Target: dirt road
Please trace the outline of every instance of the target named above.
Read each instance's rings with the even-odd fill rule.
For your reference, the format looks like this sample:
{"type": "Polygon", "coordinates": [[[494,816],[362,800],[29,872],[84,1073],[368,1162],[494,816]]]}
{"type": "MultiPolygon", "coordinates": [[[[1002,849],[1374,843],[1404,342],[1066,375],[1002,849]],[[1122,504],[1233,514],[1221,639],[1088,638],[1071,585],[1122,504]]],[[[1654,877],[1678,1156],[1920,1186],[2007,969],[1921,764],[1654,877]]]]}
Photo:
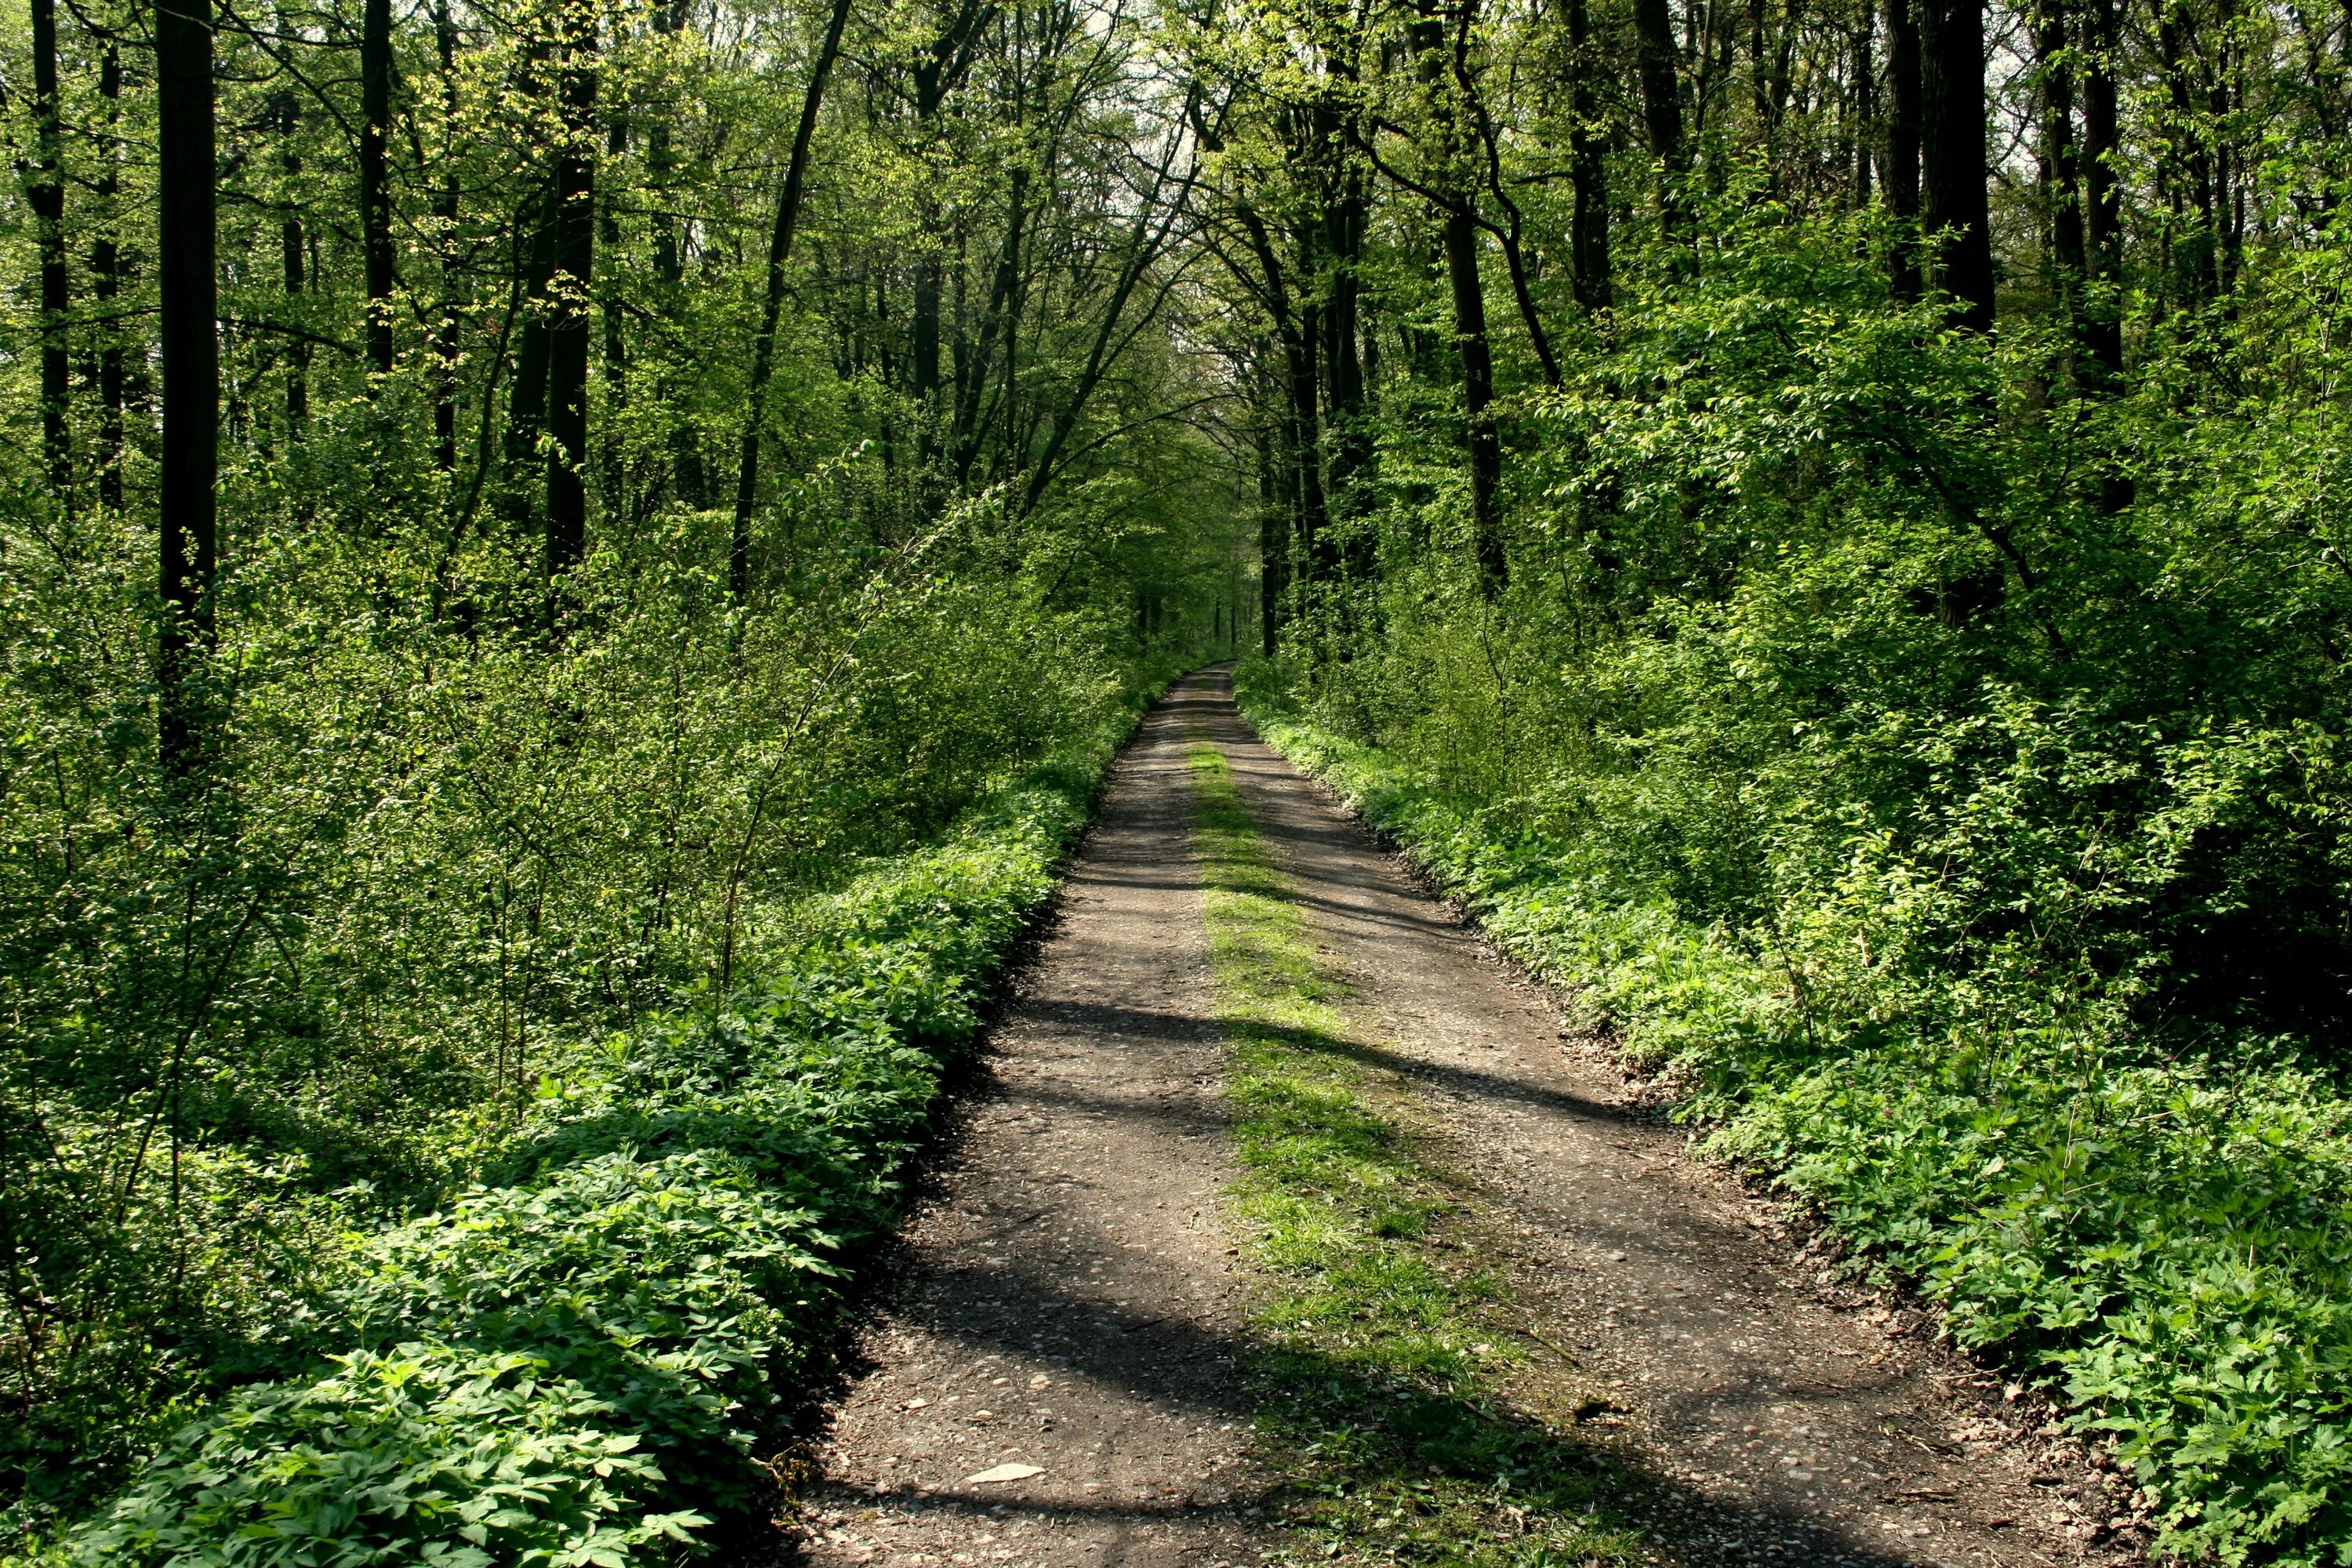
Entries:
{"type": "Polygon", "coordinates": [[[1533,1347],[1509,1394],[1621,1456],[1634,1474],[1622,1506],[1654,1535],[1657,1561],[1685,1563],[2030,1564],[2134,1561],[2114,1490],[1990,1380],[1932,1349],[1919,1315],[1838,1292],[1800,1258],[1771,1211],[1686,1152],[1684,1135],[1643,1110],[1601,1043],[1564,1038],[1557,1000],[1496,958],[1312,784],[1255,739],[1214,672],[1191,679],[1153,711],[1114,773],[1100,819],[1071,871],[1060,921],[992,1043],[994,1075],[931,1205],[912,1227],[904,1279],[861,1348],[868,1366],[837,1412],[809,1516],[811,1563],[1235,1564],[1268,1563],[1297,1549],[1252,1460],[1249,1313],[1257,1287],[1219,1195],[1232,1178],[1184,752],[1188,739],[1215,742],[1351,994],[1359,1051],[1412,1093],[1416,1126],[1477,1194],[1450,1246],[1475,1247],[1506,1281],[1507,1313],[1533,1347]]]}

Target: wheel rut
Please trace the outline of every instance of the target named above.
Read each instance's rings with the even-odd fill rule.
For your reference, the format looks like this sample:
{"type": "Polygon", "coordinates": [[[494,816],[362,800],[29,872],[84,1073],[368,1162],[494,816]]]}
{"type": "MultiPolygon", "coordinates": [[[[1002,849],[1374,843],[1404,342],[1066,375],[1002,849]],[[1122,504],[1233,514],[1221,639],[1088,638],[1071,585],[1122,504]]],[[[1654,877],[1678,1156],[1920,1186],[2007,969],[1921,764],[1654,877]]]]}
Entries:
{"type": "Polygon", "coordinates": [[[1558,998],[1499,959],[1322,792],[1257,740],[1235,711],[1222,671],[1191,677],[1153,710],[1112,774],[1100,817],[1069,872],[1061,917],[991,1042],[992,1075],[929,1203],[908,1229],[904,1272],[858,1349],[862,1366],[818,1454],[824,1479],[808,1499],[803,1561],[827,1568],[863,1563],[1257,1564],[1304,1550],[1253,1456],[1252,1308],[1261,1290],[1220,1196],[1234,1178],[1184,751],[1187,741],[1216,744],[1349,996],[1360,1060],[1390,1076],[1412,1103],[1412,1127],[1470,1194],[1450,1245],[1473,1249],[1503,1284],[1499,1315],[1533,1347],[1505,1390],[1513,1402],[1576,1431],[1630,1476],[1622,1509],[1653,1535],[1652,1562],[1991,1565],[2138,1562],[2118,1489],[1997,1384],[1929,1343],[1924,1314],[1840,1293],[1801,1257],[1774,1210],[1688,1152],[1685,1136],[1649,1113],[1602,1044],[1564,1035],[1558,998]]]}

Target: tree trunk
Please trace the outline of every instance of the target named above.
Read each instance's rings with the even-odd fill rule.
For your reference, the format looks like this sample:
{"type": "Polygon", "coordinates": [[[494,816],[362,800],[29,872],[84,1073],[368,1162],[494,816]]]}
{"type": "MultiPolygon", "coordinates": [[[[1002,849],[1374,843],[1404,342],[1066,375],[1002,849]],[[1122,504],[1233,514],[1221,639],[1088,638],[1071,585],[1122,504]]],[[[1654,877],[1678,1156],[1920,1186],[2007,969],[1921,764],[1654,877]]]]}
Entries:
{"type": "Polygon", "coordinates": [[[364,0],[361,58],[362,123],[358,145],[369,366],[378,375],[389,374],[394,364],[393,306],[394,260],[388,163],[392,67],[391,0],[364,0]]]}
{"type": "Polygon", "coordinates": [[[772,372],[774,345],[785,288],[786,268],[793,240],[808,159],[827,80],[837,56],[853,0],[834,0],[824,37],[806,87],[771,234],[761,326],[753,345],[753,359],[740,449],[730,555],[730,592],[739,605],[749,593],[751,521],[759,485],[759,447],[764,419],[764,395],[772,372]]]}
{"type": "Polygon", "coordinates": [[[1367,199],[1360,168],[1356,164],[1353,131],[1339,103],[1327,97],[1317,105],[1317,143],[1326,163],[1319,239],[1328,270],[1320,316],[1322,337],[1320,356],[1327,383],[1330,445],[1328,500],[1335,519],[1346,526],[1338,542],[1346,570],[1356,578],[1370,578],[1376,565],[1375,540],[1363,521],[1372,509],[1367,485],[1372,459],[1371,437],[1366,421],[1364,384],[1359,347],[1360,258],[1367,215],[1367,199]]]}
{"type": "MultiPolygon", "coordinates": [[[[620,254],[621,233],[617,203],[609,189],[599,214],[599,240],[607,259],[607,279],[599,293],[598,309],[602,330],[601,374],[606,394],[607,414],[597,463],[607,517],[624,516],[626,509],[625,462],[621,442],[621,413],[627,405],[627,343],[622,284],[613,273],[613,259],[620,254]]],[[[625,111],[616,110],[611,120],[605,147],[608,164],[616,163],[628,152],[629,124],[625,111]]]]}
{"type": "Polygon", "coordinates": [[[1287,347],[1293,431],[1292,460],[1297,512],[1294,523],[1295,545],[1300,575],[1310,584],[1328,578],[1327,515],[1321,467],[1322,459],[1318,396],[1319,308],[1310,300],[1301,304],[1299,331],[1287,347]]]}
{"type": "Polygon", "coordinates": [[[2121,45],[2117,0],[2087,0],[2088,53],[2085,70],[2084,163],[2087,171],[2086,230],[2086,272],[2095,286],[2086,299],[2084,340],[2089,355],[2110,386],[2119,382],[2123,372],[2120,289],[2122,233],[2119,183],[2115,164],[2119,144],[2119,120],[2116,62],[2121,45]]]}
{"type": "Polygon", "coordinates": [[[2045,200],[2051,221],[2051,248],[2055,292],[2070,324],[2079,320],[2081,288],[2085,269],[2085,237],[2081,205],[2074,121],[2074,98],[2068,22],[2063,0],[2040,0],[2034,26],[2043,108],[2042,161],[2045,200]]]}
{"type": "Polygon", "coordinates": [[[1927,0],[1932,26],[1924,53],[1923,194],[1925,227],[1939,245],[1938,282],[1952,299],[1954,322],[1980,332],[1990,332],[1994,323],[1994,284],[1989,215],[1982,0],[1927,0]]]}
{"type": "Polygon", "coordinates": [[[1604,310],[1612,303],[1612,289],[1606,165],[1607,136],[1593,86],[1601,66],[1593,52],[1587,0],[1561,0],[1571,51],[1570,108],[1574,121],[1570,143],[1570,172],[1573,203],[1570,231],[1570,258],[1573,289],[1579,304],[1588,310],[1604,310]]]}
{"type": "MultiPolygon", "coordinates": [[[[303,168],[296,140],[299,121],[299,100],[291,91],[280,95],[277,103],[280,171],[289,184],[279,224],[279,254],[282,288],[290,303],[306,292],[308,279],[306,237],[299,203],[292,189],[303,168]]],[[[299,339],[289,345],[284,405],[289,441],[300,439],[309,414],[308,374],[311,361],[310,343],[299,339]]]]}
{"type": "Polygon", "coordinates": [[[548,430],[552,442],[547,455],[545,559],[551,583],[579,564],[585,552],[585,470],[587,463],[587,375],[595,230],[593,192],[597,22],[588,0],[572,0],[558,92],[562,140],[556,155],[551,215],[554,230],[548,331],[548,430]]]}
{"type": "Polygon", "coordinates": [[[116,133],[122,81],[119,47],[110,39],[101,60],[99,90],[107,107],[108,143],[96,189],[101,212],[100,232],[92,247],[93,291],[100,313],[98,372],[100,404],[99,499],[102,506],[118,511],[123,504],[121,455],[124,442],[125,362],[121,326],[113,318],[124,272],[119,238],[120,138],[116,133]]]}
{"type": "Polygon", "coordinates": [[[1924,285],[1913,226],[1919,220],[1922,109],[1922,77],[1919,20],[1916,7],[1927,0],[1886,0],[1889,43],[1888,79],[1889,94],[1888,148],[1882,178],[1890,214],[1897,220],[1898,233],[1892,258],[1891,283],[1898,299],[1916,299],[1924,285]]]}
{"type": "Polygon", "coordinates": [[[1444,215],[1444,243],[1464,390],[1465,443],[1472,489],[1473,545],[1482,589],[1490,598],[1507,584],[1507,565],[1497,513],[1497,493],[1501,468],[1499,440],[1492,411],[1494,380],[1477,250],[1477,229],[1466,203],[1444,215]]]}
{"type": "Polygon", "coordinates": [[[1672,26],[1666,0],[1633,0],[1636,48],[1644,116],[1651,151],[1660,168],[1659,194],[1662,230],[1669,244],[1680,245],[1687,231],[1687,212],[1682,183],[1688,171],[1672,26]]]}
{"type": "Polygon", "coordinates": [[[1265,658],[1273,658],[1277,653],[1284,595],[1287,591],[1289,565],[1290,501],[1284,489],[1274,449],[1276,432],[1262,422],[1256,432],[1260,510],[1260,614],[1261,650],[1265,658]]]}
{"type": "Polygon", "coordinates": [[[1853,37],[1851,74],[1853,86],[1849,103],[1852,134],[1853,207],[1858,211],[1865,210],[1872,201],[1874,127],[1876,112],[1874,88],[1876,70],[1874,45],[1874,16],[1872,8],[1864,7],[1853,37]]]}
{"type": "Polygon", "coordinates": [[[69,506],[72,473],[68,413],[69,363],[67,337],[68,280],[64,225],[65,174],[62,148],[55,0],[31,0],[31,26],[33,53],[35,142],[32,174],[26,193],[36,221],[40,312],[40,408],[44,455],[50,486],[61,506],[69,506]]]}
{"type": "Polygon", "coordinates": [[[193,770],[207,739],[201,665],[213,645],[213,590],[217,570],[216,499],[219,383],[215,260],[215,132],[212,0],[159,0],[156,9],[160,342],[163,382],[163,448],[159,515],[160,586],[163,616],[159,637],[159,748],[167,767],[178,773],[193,770]]]}
{"type": "MultiPolygon", "coordinates": [[[[457,458],[457,419],[459,387],[459,263],[456,232],[460,210],[459,172],[456,158],[449,158],[449,167],[436,195],[434,213],[439,223],[438,238],[441,248],[442,297],[435,337],[436,367],[434,398],[436,467],[445,474],[455,471],[457,458]]],[[[449,0],[436,0],[432,12],[446,120],[453,134],[458,120],[457,87],[455,75],[457,32],[449,0]]]]}

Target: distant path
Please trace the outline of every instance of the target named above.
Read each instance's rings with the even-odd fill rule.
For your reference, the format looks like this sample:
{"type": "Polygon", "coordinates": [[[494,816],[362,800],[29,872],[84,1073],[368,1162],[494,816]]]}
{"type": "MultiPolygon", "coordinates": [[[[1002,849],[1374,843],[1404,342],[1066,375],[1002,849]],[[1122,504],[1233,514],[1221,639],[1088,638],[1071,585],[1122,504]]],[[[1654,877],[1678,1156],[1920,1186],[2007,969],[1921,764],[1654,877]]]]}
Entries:
{"type": "Polygon", "coordinates": [[[865,1347],[875,1366],[839,1410],[809,1562],[1234,1566],[1259,1562],[1286,1539],[1263,1515],[1247,1457],[1251,1406],[1241,1372],[1250,1294],[1218,1201],[1231,1176],[1183,749],[1187,736],[1213,740],[1353,995],[1363,1058],[1412,1087],[1436,1153],[1481,1189],[1465,1240],[1512,1286],[1508,1317],[1536,1346],[1512,1395],[1621,1452],[1650,1479],[1624,1503],[1675,1563],[2035,1564],[2133,1562],[2127,1540],[2109,1534],[2110,1490],[1961,1366],[1922,1344],[1918,1316],[1841,1309],[1771,1231],[1770,1215],[1720,1173],[1687,1160],[1682,1135],[1637,1111],[1625,1079],[1594,1042],[1564,1041],[1555,1000],[1496,958],[1315,787],[1255,740],[1215,672],[1187,680],[1145,721],[1070,878],[1064,916],[1006,1022],[992,1035],[998,1088],[978,1106],[940,1201],[914,1226],[906,1284],[865,1347]],[[1039,1467],[1024,1479],[966,1481],[1003,1463],[1039,1467]]]}

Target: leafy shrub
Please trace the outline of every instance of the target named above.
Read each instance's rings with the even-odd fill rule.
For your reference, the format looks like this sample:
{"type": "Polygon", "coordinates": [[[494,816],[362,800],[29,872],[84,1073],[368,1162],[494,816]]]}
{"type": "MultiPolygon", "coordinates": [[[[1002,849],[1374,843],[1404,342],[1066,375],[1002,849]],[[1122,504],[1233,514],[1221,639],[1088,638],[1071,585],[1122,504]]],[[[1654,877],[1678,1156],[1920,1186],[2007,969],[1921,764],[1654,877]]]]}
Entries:
{"type": "MultiPolygon", "coordinates": [[[[2279,1059],[2227,1061],[2156,1053],[2096,977],[2003,960],[1996,943],[1972,945],[1967,968],[1915,951],[1943,925],[1927,904],[1984,905],[1986,860],[1927,837],[1960,871],[1938,882],[1866,842],[1853,847],[1833,896],[1801,889],[1782,907],[1805,931],[1696,921],[1607,837],[1619,821],[1596,808],[1584,833],[1533,827],[1521,811],[1465,798],[1419,765],[1332,732],[1286,700],[1276,670],[1244,670],[1244,709],[1276,749],[1332,784],[1476,910],[1495,940],[1621,1026],[1630,1050],[1678,1081],[1720,1155],[1766,1169],[1821,1209],[1850,1243],[1942,1300],[1958,1341],[2020,1362],[2071,1407],[2076,1428],[2106,1440],[2158,1503],[2169,1548],[2231,1562],[2329,1563],[2352,1534],[2352,1109],[2332,1079],[2279,1059]]],[[[2205,791],[2158,817],[2137,871],[2119,869],[2109,892],[2156,874],[2193,820],[2226,817],[2228,791],[2205,791]]],[[[1955,818],[1976,815],[1970,832],[2009,834],[2032,818],[1980,791],[1955,818]]]]}
{"type": "Polygon", "coordinates": [[[168,1441],[128,1491],[40,1561],[284,1568],[413,1563],[446,1565],[656,1563],[700,1548],[713,1521],[758,1498],[757,1443],[793,1396],[793,1378],[824,1333],[857,1242],[891,1224],[900,1207],[900,1173],[935,1104],[944,1067],[973,1038],[982,995],[1012,941],[1052,890],[1055,864],[1078,830],[1118,731],[1108,728],[978,807],[939,845],[886,862],[779,917],[760,982],[723,1006],[664,1016],[545,1082],[528,1125],[488,1163],[493,1176],[438,1211],[360,1240],[320,1308],[309,1341],[343,1346],[308,1375],[244,1386],[168,1441]]]}

